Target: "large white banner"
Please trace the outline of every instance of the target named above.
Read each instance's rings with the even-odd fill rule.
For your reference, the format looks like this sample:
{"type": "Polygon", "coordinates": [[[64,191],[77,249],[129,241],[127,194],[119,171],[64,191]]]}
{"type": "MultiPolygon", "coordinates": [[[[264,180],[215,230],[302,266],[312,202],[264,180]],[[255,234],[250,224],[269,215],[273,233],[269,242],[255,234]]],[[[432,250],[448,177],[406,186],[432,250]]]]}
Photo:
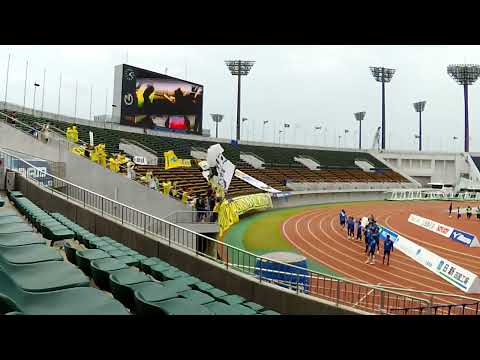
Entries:
{"type": "Polygon", "coordinates": [[[237,169],[235,171],[235,176],[240,179],[244,181],[257,188],[270,193],[279,193],[281,192],[277,190],[264,183],[253,177],[237,169]]]}
{"type": "Polygon", "coordinates": [[[480,280],[477,275],[434,253],[426,249],[406,238],[389,229],[382,226],[380,235],[382,240],[385,240],[387,233],[394,242],[394,248],[399,250],[417,262],[456,287],[467,293],[476,293],[480,292],[480,280]]]}
{"type": "Polygon", "coordinates": [[[411,213],[408,219],[409,222],[428,230],[461,243],[467,246],[472,247],[479,247],[480,245],[478,240],[476,236],[472,234],[463,231],[437,222],[411,213]]]}
{"type": "Polygon", "coordinates": [[[205,171],[212,174],[212,181],[217,183],[220,186],[226,191],[228,190],[229,186],[234,175],[235,170],[235,166],[233,163],[223,156],[224,150],[219,143],[214,145],[210,146],[207,152],[207,162],[208,170],[205,171]]]}

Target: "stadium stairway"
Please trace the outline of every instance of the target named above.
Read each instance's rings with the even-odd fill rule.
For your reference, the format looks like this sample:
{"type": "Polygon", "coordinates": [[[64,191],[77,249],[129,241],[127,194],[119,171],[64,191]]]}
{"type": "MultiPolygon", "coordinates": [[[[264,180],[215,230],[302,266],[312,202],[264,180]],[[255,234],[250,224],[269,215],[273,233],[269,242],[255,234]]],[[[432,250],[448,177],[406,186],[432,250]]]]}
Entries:
{"type": "MultiPolygon", "coordinates": [[[[229,294],[188,273],[181,270],[156,257],[148,258],[109,237],[100,237],[83,228],[59,213],[48,213],[39,208],[19,192],[12,192],[8,195],[15,205],[38,230],[47,227],[60,228],[59,224],[70,232],[70,238],[64,241],[65,256],[69,263],[64,262],[54,254],[55,250],[44,245],[38,245],[39,235],[22,236],[24,250],[16,253],[0,250],[0,283],[5,282],[10,296],[16,299],[21,297],[22,292],[27,292],[17,285],[14,280],[8,281],[2,273],[12,274],[12,264],[6,264],[5,255],[10,259],[23,262],[23,266],[37,266],[30,274],[32,283],[38,281],[36,292],[51,294],[56,292],[52,289],[40,289],[47,275],[52,274],[54,270],[44,271],[39,268],[39,264],[66,264],[76,271],[82,273],[83,282],[57,291],[65,291],[56,296],[70,301],[70,292],[79,291],[81,285],[86,289],[84,297],[77,300],[75,305],[84,298],[93,299],[94,295],[90,294],[92,290],[102,293],[106,291],[133,313],[140,315],[272,315],[279,314],[234,294],[229,294]],[[101,291],[87,287],[89,278],[101,291]],[[39,250],[38,246],[43,246],[44,250],[39,250]],[[33,263],[25,264],[26,260],[33,263]]],[[[51,298],[30,297],[26,304],[21,303],[7,308],[2,306],[3,312],[16,311],[30,314],[29,309],[37,304],[40,308],[44,302],[57,301],[52,294],[51,298]]],[[[115,312],[104,305],[106,313],[115,312]]],[[[90,300],[85,306],[90,305],[95,301],[90,300]]],[[[66,306],[62,306],[59,311],[63,311],[66,306]]],[[[54,271],[60,271],[57,265],[54,271]]]]}

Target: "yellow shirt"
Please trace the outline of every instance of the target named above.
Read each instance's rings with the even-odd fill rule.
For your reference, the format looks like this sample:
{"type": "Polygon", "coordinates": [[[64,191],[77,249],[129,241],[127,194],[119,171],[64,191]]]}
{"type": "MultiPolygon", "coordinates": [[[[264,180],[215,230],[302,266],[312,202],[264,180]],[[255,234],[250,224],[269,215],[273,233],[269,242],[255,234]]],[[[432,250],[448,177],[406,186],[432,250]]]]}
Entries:
{"type": "Polygon", "coordinates": [[[187,203],[188,197],[188,192],[186,191],[184,191],[182,195],[182,203],[185,204],[187,203]]]}

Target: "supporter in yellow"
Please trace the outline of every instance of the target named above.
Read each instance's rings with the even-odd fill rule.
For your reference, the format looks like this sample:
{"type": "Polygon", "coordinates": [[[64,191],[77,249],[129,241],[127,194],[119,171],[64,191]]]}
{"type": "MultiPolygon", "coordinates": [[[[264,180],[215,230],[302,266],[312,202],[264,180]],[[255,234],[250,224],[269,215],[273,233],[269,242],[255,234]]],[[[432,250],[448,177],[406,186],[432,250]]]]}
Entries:
{"type": "Polygon", "coordinates": [[[72,129],[69,127],[67,127],[66,134],[66,138],[68,141],[72,141],[72,129]]]}
{"type": "Polygon", "coordinates": [[[186,191],[183,191],[182,195],[181,202],[186,205],[187,203],[189,194],[188,191],[184,190],[186,191]]]}
{"type": "Polygon", "coordinates": [[[97,150],[98,162],[101,166],[105,168],[106,166],[106,158],[107,156],[105,152],[105,144],[100,144],[95,148],[99,148],[97,150]]]}
{"type": "Polygon", "coordinates": [[[109,167],[111,171],[115,172],[119,172],[120,170],[120,168],[117,160],[113,158],[110,158],[109,161],[109,167]]]}
{"type": "Polygon", "coordinates": [[[163,192],[164,195],[169,195],[169,193],[171,186],[172,186],[171,181],[166,181],[168,182],[162,182],[163,192]]]}
{"type": "Polygon", "coordinates": [[[78,135],[78,131],[76,127],[77,126],[73,126],[71,130],[71,140],[75,143],[77,143],[79,139],[78,135]]]}
{"type": "Polygon", "coordinates": [[[153,174],[153,172],[151,171],[147,171],[145,175],[146,176],[144,176],[140,178],[142,182],[144,182],[148,184],[149,184],[152,178],[153,174]]]}
{"type": "Polygon", "coordinates": [[[171,194],[173,197],[177,197],[178,193],[177,184],[177,182],[174,182],[173,185],[171,192],[171,194]]]}

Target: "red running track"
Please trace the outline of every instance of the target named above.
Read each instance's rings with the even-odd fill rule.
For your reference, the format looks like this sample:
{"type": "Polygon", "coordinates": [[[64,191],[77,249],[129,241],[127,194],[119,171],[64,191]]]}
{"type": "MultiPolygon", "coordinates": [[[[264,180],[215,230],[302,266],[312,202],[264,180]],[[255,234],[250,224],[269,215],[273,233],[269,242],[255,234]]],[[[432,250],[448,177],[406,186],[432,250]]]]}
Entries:
{"type": "MultiPolygon", "coordinates": [[[[447,282],[399,251],[394,251],[391,255],[389,266],[382,264],[382,250],[377,256],[375,265],[366,264],[365,246],[364,241],[348,240],[345,229],[341,228],[338,221],[338,215],[342,206],[305,211],[288,219],[282,225],[283,235],[298,251],[324,265],[346,278],[366,283],[401,288],[406,288],[424,291],[437,291],[467,296],[480,299],[480,294],[467,294],[447,282]]],[[[475,234],[480,236],[480,221],[473,218],[468,222],[464,214],[459,221],[452,214],[452,218],[448,217],[448,202],[383,202],[343,205],[346,212],[356,218],[373,214],[379,223],[388,227],[420,245],[438,254],[475,273],[480,275],[480,248],[471,248],[409,223],[406,219],[413,213],[475,234]]],[[[450,297],[435,296],[435,303],[455,304],[461,301],[450,297]]],[[[465,207],[466,203],[462,203],[461,207],[465,207]]]]}

